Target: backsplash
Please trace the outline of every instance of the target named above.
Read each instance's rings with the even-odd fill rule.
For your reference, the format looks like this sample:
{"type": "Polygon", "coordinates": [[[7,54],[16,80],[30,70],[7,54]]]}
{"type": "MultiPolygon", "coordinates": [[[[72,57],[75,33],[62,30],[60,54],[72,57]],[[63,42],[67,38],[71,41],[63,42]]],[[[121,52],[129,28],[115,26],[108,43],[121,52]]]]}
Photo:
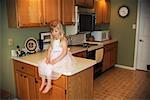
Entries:
{"type": "Polygon", "coordinates": [[[71,35],[67,37],[68,39],[68,45],[74,45],[86,43],[85,42],[86,39],[85,34],[77,34],[75,35],[71,35]]]}

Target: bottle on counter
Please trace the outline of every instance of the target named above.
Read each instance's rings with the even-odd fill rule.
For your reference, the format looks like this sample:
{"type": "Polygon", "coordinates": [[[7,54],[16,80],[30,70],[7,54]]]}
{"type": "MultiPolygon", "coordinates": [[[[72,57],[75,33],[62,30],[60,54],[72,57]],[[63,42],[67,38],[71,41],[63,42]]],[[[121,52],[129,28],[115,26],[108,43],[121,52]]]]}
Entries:
{"type": "Polygon", "coordinates": [[[19,45],[17,45],[16,53],[18,57],[21,56],[21,51],[19,45]]]}

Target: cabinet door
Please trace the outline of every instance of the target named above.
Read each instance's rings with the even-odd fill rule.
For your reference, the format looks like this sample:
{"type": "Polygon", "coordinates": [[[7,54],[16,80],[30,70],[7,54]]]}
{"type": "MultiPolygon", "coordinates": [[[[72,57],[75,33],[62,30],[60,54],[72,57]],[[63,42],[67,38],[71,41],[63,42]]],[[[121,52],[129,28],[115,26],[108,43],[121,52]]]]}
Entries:
{"type": "Polygon", "coordinates": [[[111,53],[109,49],[106,50],[105,48],[104,55],[102,66],[102,71],[103,71],[107,70],[110,66],[110,59],[111,53]]]}
{"type": "Polygon", "coordinates": [[[95,0],[95,5],[96,19],[96,24],[106,24],[110,22],[110,0],[97,0],[96,2],[95,0]]]}
{"type": "Polygon", "coordinates": [[[117,42],[112,44],[111,52],[110,65],[113,66],[117,63],[117,42]]]}
{"type": "Polygon", "coordinates": [[[89,8],[93,8],[94,4],[94,0],[86,0],[85,3],[86,1],[86,6],[89,8]]]}
{"type": "Polygon", "coordinates": [[[75,0],[75,5],[88,8],[93,8],[94,4],[94,0],[75,0]]]}
{"type": "Polygon", "coordinates": [[[74,0],[62,0],[62,18],[61,16],[63,25],[70,25],[75,23],[75,13],[74,0]]]}
{"type": "Polygon", "coordinates": [[[36,93],[35,82],[35,78],[26,74],[24,74],[18,71],[17,70],[15,74],[16,80],[16,85],[17,95],[20,99],[25,100],[29,100],[37,98],[36,97],[36,93]]]}
{"type": "Polygon", "coordinates": [[[54,85],[53,84],[51,89],[48,93],[44,94],[39,92],[40,84],[41,86],[41,82],[42,81],[38,80],[36,82],[36,86],[37,92],[36,90],[37,95],[37,99],[40,100],[65,100],[65,96],[66,96],[65,91],[66,90],[60,87],[58,87],[54,85]]]}
{"type": "Polygon", "coordinates": [[[75,0],[75,5],[80,6],[84,6],[85,5],[85,1],[87,0],[75,0]]]}
{"type": "Polygon", "coordinates": [[[17,16],[16,14],[18,21],[18,26],[21,27],[25,27],[36,26],[40,26],[40,24],[43,18],[42,17],[42,12],[41,14],[42,9],[41,5],[42,3],[41,1],[43,0],[17,0],[17,16]]]}
{"type": "Polygon", "coordinates": [[[60,7],[61,0],[43,0],[43,7],[44,21],[44,25],[50,23],[50,21],[55,20],[59,20],[60,21],[61,12],[60,11],[61,8],[60,7]]]}

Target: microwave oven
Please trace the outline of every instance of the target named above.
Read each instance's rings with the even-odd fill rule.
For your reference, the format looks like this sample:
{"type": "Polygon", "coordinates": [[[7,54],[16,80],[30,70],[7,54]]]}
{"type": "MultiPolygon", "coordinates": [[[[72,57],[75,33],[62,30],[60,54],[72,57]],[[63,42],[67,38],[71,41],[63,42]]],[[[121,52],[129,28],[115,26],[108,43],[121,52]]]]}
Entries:
{"type": "Polygon", "coordinates": [[[94,31],[90,34],[93,36],[94,36],[95,41],[102,41],[109,40],[109,30],[105,30],[103,31],[94,31]]]}
{"type": "Polygon", "coordinates": [[[79,31],[82,32],[92,32],[95,28],[95,13],[79,13],[79,31]]]}

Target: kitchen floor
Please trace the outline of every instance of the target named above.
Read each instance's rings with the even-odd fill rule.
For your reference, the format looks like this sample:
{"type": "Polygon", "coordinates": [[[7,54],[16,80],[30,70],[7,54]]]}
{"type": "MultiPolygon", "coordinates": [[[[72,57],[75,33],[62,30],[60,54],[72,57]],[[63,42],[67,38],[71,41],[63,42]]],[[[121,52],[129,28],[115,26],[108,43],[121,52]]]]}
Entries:
{"type": "Polygon", "coordinates": [[[150,72],[147,72],[135,70],[130,70],[118,68],[112,68],[104,73],[94,80],[94,100],[150,100],[150,72]]]}

